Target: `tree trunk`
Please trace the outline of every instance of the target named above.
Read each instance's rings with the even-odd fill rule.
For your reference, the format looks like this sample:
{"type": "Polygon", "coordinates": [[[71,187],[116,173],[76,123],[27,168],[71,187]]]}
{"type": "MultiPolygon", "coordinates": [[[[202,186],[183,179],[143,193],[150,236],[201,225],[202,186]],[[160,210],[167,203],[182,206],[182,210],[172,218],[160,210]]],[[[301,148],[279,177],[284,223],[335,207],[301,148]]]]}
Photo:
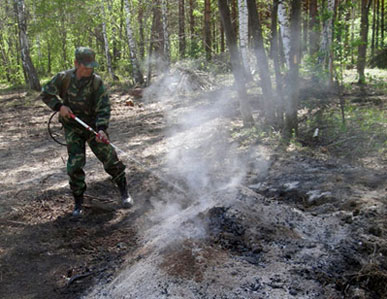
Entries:
{"type": "Polygon", "coordinates": [[[373,3],[373,12],[372,25],[372,29],[371,46],[371,58],[374,57],[375,53],[375,43],[376,25],[376,1],[378,0],[374,0],[373,3]]]}
{"type": "MultiPolygon", "coordinates": [[[[351,51],[352,47],[350,47],[350,34],[351,14],[352,10],[353,9],[349,8],[346,11],[345,15],[344,34],[344,50],[343,48],[344,53],[344,57],[350,57],[351,55],[351,51]]],[[[350,0],[346,0],[346,6],[348,7],[351,7],[348,5],[350,0]]],[[[344,9],[343,9],[344,11],[346,10],[344,9]]]]}
{"type": "Polygon", "coordinates": [[[30,52],[28,39],[27,34],[27,26],[25,6],[24,0],[17,0],[15,6],[18,19],[19,36],[20,44],[21,55],[23,68],[26,78],[26,82],[32,90],[40,91],[41,87],[37,73],[30,56],[30,52]]]}
{"type": "MultiPolygon", "coordinates": [[[[355,36],[355,21],[356,13],[355,6],[353,6],[351,12],[351,44],[354,44],[355,36]]],[[[351,48],[351,64],[354,65],[355,63],[354,51],[352,47],[351,48]]]]}
{"type": "Polygon", "coordinates": [[[211,60],[212,53],[211,52],[211,46],[212,48],[211,41],[211,1],[209,0],[205,0],[205,4],[204,23],[204,43],[206,55],[206,59],[207,61],[211,60]]]}
{"type": "Polygon", "coordinates": [[[112,66],[112,64],[110,52],[109,45],[106,28],[106,15],[105,10],[104,1],[101,1],[101,5],[102,19],[103,19],[102,24],[102,31],[104,43],[104,51],[107,64],[108,72],[110,76],[113,80],[118,80],[118,78],[114,73],[112,66]]]}
{"type": "Polygon", "coordinates": [[[309,27],[309,51],[310,55],[313,55],[317,53],[319,44],[319,25],[317,21],[317,13],[318,9],[317,0],[309,0],[309,20],[310,18],[309,27]]]}
{"type": "MultiPolygon", "coordinates": [[[[116,23],[111,21],[113,16],[114,16],[113,4],[113,0],[108,0],[107,4],[108,6],[108,11],[109,15],[108,22],[112,22],[112,26],[111,28],[112,32],[111,35],[113,49],[112,50],[113,55],[111,56],[112,65],[115,65],[120,56],[120,53],[121,49],[117,48],[120,46],[119,45],[116,40],[121,40],[119,36],[118,36],[116,23]]],[[[121,23],[122,21],[122,12],[119,17],[120,21],[121,23]]]]}
{"type": "Polygon", "coordinates": [[[225,37],[223,26],[221,22],[220,23],[220,52],[223,53],[225,52],[225,37]]]}
{"type": "Polygon", "coordinates": [[[380,27],[381,34],[380,39],[380,47],[383,48],[384,46],[384,29],[385,31],[384,22],[384,0],[382,0],[382,6],[381,4],[382,9],[381,14],[380,27]]]}
{"type": "Polygon", "coordinates": [[[247,101],[247,94],[245,86],[245,74],[242,66],[240,54],[237,47],[237,42],[235,33],[233,29],[230,17],[230,11],[226,0],[218,0],[219,10],[223,27],[225,31],[227,44],[230,52],[232,69],[234,77],[239,98],[240,109],[244,125],[244,126],[249,127],[254,124],[254,120],[252,116],[250,106],[247,101]]]}
{"type": "Polygon", "coordinates": [[[62,8],[60,12],[60,21],[61,33],[62,53],[62,66],[65,70],[66,69],[68,68],[67,49],[66,51],[67,44],[67,40],[66,21],[65,11],[62,6],[62,8]]]}
{"type": "Polygon", "coordinates": [[[308,40],[309,27],[308,23],[309,19],[308,15],[309,7],[309,1],[311,0],[304,0],[303,3],[303,12],[304,10],[303,19],[303,24],[302,28],[303,32],[303,51],[306,50],[307,50],[308,40]]]}
{"type": "Polygon", "coordinates": [[[248,76],[250,73],[250,69],[248,59],[248,48],[247,50],[248,44],[248,13],[247,4],[246,0],[238,0],[239,22],[239,35],[240,49],[243,65],[245,70],[248,76]]]}
{"type": "Polygon", "coordinates": [[[232,6],[231,15],[231,20],[233,27],[233,29],[236,35],[238,32],[238,25],[237,18],[238,20],[237,5],[237,0],[226,0],[229,4],[231,1],[231,8],[232,6]]]}
{"type": "Polygon", "coordinates": [[[136,56],[136,48],[135,39],[134,39],[131,26],[130,21],[131,12],[128,0],[125,0],[126,22],[126,24],[128,43],[130,53],[130,57],[132,66],[132,73],[134,80],[136,84],[143,84],[144,82],[143,76],[136,56]]]}
{"type": "Polygon", "coordinates": [[[170,60],[170,45],[169,40],[168,21],[168,4],[167,0],[161,0],[161,7],[163,31],[164,47],[164,56],[166,63],[166,67],[169,68],[170,60]]]}
{"type": "Polygon", "coordinates": [[[297,0],[291,0],[291,14],[290,21],[291,19],[290,38],[291,42],[290,46],[291,50],[290,53],[291,57],[289,66],[288,81],[289,100],[287,102],[286,113],[285,134],[289,139],[294,133],[297,137],[298,133],[298,124],[297,113],[299,101],[299,82],[300,42],[301,38],[300,34],[301,20],[301,1],[297,0]]]}
{"type": "MultiPolygon", "coordinates": [[[[119,34],[119,40],[122,41],[124,40],[124,30],[125,32],[124,26],[125,28],[124,22],[124,18],[126,21],[126,18],[124,16],[124,0],[121,0],[120,7],[120,15],[119,34]]],[[[120,46],[117,50],[119,51],[113,53],[116,60],[121,59],[122,55],[123,52],[125,51],[126,43],[120,43],[120,46]]]]}
{"type": "Polygon", "coordinates": [[[5,48],[3,36],[1,30],[0,32],[0,49],[2,61],[4,63],[2,63],[5,70],[5,74],[7,81],[7,82],[11,83],[11,76],[10,78],[11,73],[10,68],[10,64],[8,56],[6,53],[5,48]]]}
{"type": "Polygon", "coordinates": [[[185,32],[185,4],[184,0],[179,0],[179,52],[180,58],[184,58],[185,56],[186,43],[185,32]]]}
{"type": "Polygon", "coordinates": [[[369,25],[368,20],[368,16],[370,7],[372,0],[362,0],[361,3],[361,14],[360,35],[361,41],[358,47],[358,53],[357,70],[359,77],[359,84],[364,84],[365,82],[365,74],[364,74],[366,62],[366,55],[368,40],[368,27],[369,25]]]}
{"type": "Polygon", "coordinates": [[[194,0],[189,0],[189,14],[190,40],[190,48],[191,56],[195,56],[197,48],[197,40],[195,32],[195,26],[194,7],[194,0]]]}
{"type": "Polygon", "coordinates": [[[278,50],[279,48],[279,37],[277,29],[277,20],[278,8],[279,0],[274,0],[271,15],[272,16],[271,25],[272,38],[271,43],[271,56],[272,56],[275,73],[276,83],[277,99],[277,118],[278,124],[281,128],[283,126],[284,106],[284,97],[282,87],[283,83],[282,76],[280,69],[279,54],[278,50]]]}
{"type": "Polygon", "coordinates": [[[329,68],[330,70],[332,61],[331,60],[331,48],[332,40],[333,26],[333,22],[334,10],[335,0],[328,0],[328,4],[326,9],[328,17],[324,20],[323,27],[322,38],[320,48],[320,53],[319,62],[323,67],[328,66],[328,70],[329,68]]]}
{"type": "Polygon", "coordinates": [[[285,56],[286,64],[289,68],[290,62],[290,40],[289,21],[289,17],[287,11],[287,4],[288,3],[280,1],[278,7],[278,21],[279,23],[282,40],[283,51],[285,56]]]}
{"type": "MultiPolygon", "coordinates": [[[[156,0],[152,8],[153,15],[150,40],[148,57],[148,68],[146,86],[150,85],[152,77],[152,68],[154,57],[154,52],[158,61],[164,56],[163,51],[163,37],[161,17],[160,0],[156,0]]],[[[157,65],[160,69],[164,70],[163,63],[158,63],[157,65]]]]}
{"type": "Polygon", "coordinates": [[[145,47],[144,40],[145,42],[144,25],[144,7],[143,0],[140,0],[138,6],[138,14],[139,34],[139,55],[141,60],[143,60],[145,56],[145,47]]]}
{"type": "Polygon", "coordinates": [[[375,47],[378,51],[379,47],[379,39],[380,33],[379,35],[380,25],[380,0],[375,0],[377,5],[376,10],[376,34],[375,47]]]}
{"type": "Polygon", "coordinates": [[[163,29],[161,11],[161,5],[160,0],[156,0],[154,4],[153,5],[153,18],[151,34],[152,35],[151,40],[152,45],[153,43],[153,49],[155,53],[158,57],[159,59],[163,59],[164,55],[164,42],[163,29]]]}
{"type": "Polygon", "coordinates": [[[257,61],[258,67],[258,71],[260,76],[261,82],[261,86],[264,98],[264,112],[267,124],[273,124],[275,116],[274,115],[274,101],[268,61],[264,46],[261,22],[258,15],[257,8],[255,0],[247,0],[248,12],[252,29],[252,36],[253,46],[257,61]]]}

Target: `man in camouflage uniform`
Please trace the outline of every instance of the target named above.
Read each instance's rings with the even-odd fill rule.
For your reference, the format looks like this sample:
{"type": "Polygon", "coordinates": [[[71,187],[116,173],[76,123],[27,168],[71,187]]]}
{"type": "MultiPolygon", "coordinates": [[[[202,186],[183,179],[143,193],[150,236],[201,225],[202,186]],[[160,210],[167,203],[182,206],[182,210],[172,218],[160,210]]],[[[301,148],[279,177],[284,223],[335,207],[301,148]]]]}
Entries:
{"type": "Polygon", "coordinates": [[[110,174],[117,185],[121,195],[121,202],[124,208],[132,207],[133,201],[128,191],[125,174],[125,165],[119,160],[115,151],[110,145],[103,143],[103,139],[107,139],[106,131],[109,125],[110,113],[110,101],[105,87],[100,77],[94,73],[94,67],[99,66],[95,60],[95,52],[89,48],[83,47],[78,47],[75,52],[74,69],[69,70],[59,73],[50,80],[42,89],[41,98],[51,109],[60,113],[59,118],[64,127],[68,153],[67,170],[70,186],[74,197],[75,203],[73,215],[79,217],[82,213],[83,194],[86,189],[84,167],[86,161],[85,148],[86,141],[93,152],[102,163],[106,172],[110,174]],[[88,131],[70,117],[71,112],[99,133],[100,139],[88,131]],[[61,99],[57,97],[59,95],[61,99]]]}

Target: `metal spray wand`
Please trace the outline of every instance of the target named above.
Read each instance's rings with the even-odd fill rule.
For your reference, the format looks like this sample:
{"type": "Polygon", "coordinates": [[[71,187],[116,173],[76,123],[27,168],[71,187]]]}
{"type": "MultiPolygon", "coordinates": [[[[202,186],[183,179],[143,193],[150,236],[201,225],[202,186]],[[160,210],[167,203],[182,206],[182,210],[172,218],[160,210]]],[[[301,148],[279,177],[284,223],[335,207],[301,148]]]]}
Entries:
{"type": "Polygon", "coordinates": [[[145,170],[150,173],[157,178],[168,185],[171,186],[179,191],[188,197],[188,194],[181,188],[175,184],[168,181],[167,180],[148,168],[142,163],[125,152],[109,141],[108,139],[104,138],[92,128],[72,113],[70,113],[70,117],[76,121],[89,131],[96,135],[102,142],[111,146],[118,152],[124,155],[129,159],[134,162],[145,170]]]}

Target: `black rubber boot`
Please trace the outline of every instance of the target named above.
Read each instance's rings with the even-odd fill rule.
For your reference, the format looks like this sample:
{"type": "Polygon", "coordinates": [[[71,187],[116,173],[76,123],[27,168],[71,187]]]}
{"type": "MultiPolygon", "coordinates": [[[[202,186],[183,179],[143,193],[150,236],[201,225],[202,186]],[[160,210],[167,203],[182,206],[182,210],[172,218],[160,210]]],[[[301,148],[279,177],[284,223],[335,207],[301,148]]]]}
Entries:
{"type": "Polygon", "coordinates": [[[127,182],[126,181],[126,177],[119,182],[117,184],[118,187],[120,192],[121,198],[121,204],[123,208],[130,208],[132,207],[134,203],[133,199],[128,192],[127,182]]]}
{"type": "Polygon", "coordinates": [[[82,195],[80,196],[74,196],[74,203],[75,201],[74,209],[71,216],[78,217],[82,216],[83,212],[82,206],[83,202],[83,197],[82,195]]]}

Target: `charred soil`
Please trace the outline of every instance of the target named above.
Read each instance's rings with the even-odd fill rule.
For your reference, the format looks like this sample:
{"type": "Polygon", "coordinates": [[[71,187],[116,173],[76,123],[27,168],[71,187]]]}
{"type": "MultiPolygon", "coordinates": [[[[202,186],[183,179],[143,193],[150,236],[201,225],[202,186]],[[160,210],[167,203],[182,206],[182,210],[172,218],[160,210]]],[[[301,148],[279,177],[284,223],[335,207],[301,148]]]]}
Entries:
{"type": "MultiPolygon", "coordinates": [[[[110,132],[110,140],[142,164],[121,157],[127,165],[127,175],[135,205],[131,210],[120,209],[118,192],[98,161],[88,149],[86,170],[88,187],[86,194],[85,215],[80,219],[71,218],[72,198],[68,188],[65,169],[66,149],[54,143],[49,137],[46,129],[49,112],[43,103],[31,100],[35,96],[22,90],[7,90],[0,93],[1,134],[0,171],[0,298],[275,298],[387,298],[387,197],[386,150],[373,155],[352,149],[347,135],[331,140],[328,135],[320,135],[319,139],[312,138],[309,129],[301,127],[302,136],[298,144],[278,146],[269,140],[251,141],[246,134],[235,134],[226,141],[217,138],[206,140],[212,133],[200,126],[219,117],[225,122],[215,125],[218,132],[235,132],[241,122],[236,113],[223,110],[221,118],[214,114],[200,114],[202,119],[189,128],[179,121],[175,110],[188,117],[190,108],[201,106],[211,112],[212,95],[203,93],[195,98],[180,95],[179,100],[157,100],[128,99],[126,91],[114,90],[111,96],[113,109],[110,132]],[[179,134],[188,135],[191,128],[204,132],[203,143],[196,144],[188,161],[183,155],[178,158],[196,172],[195,165],[190,163],[198,160],[211,167],[205,175],[217,179],[210,184],[188,175],[175,165],[170,165],[165,158],[171,148],[168,139],[179,134]],[[235,173],[229,152],[212,151],[213,147],[224,149],[228,142],[245,166],[243,175],[236,183],[230,184],[230,173],[235,173]],[[185,194],[173,188],[173,183],[189,191],[185,194]],[[161,181],[155,173],[170,179],[171,184],[161,181]],[[189,187],[193,180],[200,186],[198,191],[189,187]],[[215,156],[221,156],[223,162],[211,164],[215,156]]],[[[361,101],[385,111],[386,95],[377,97],[381,101],[361,101]]],[[[358,97],[354,93],[346,95],[348,101],[353,101],[358,97]]],[[[356,142],[365,138],[361,130],[356,142]]],[[[379,134],[374,138],[386,138],[379,134]]]]}

